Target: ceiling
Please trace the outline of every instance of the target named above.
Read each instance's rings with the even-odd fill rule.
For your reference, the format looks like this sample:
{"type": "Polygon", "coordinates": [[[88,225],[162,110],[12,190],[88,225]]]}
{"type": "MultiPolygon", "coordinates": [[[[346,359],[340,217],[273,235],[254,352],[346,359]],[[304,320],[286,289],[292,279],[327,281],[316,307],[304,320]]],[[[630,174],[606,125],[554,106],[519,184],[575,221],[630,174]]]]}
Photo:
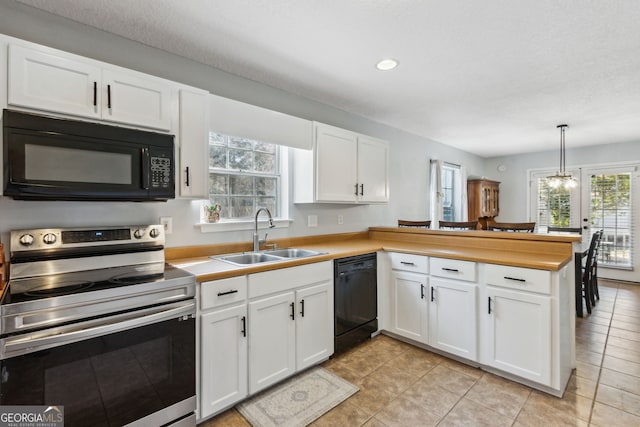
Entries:
{"type": "Polygon", "coordinates": [[[566,149],[587,145],[640,141],[640,2],[635,0],[600,1],[591,0],[261,0],[17,0],[23,3],[239,75],[352,113],[486,157],[555,149],[559,147],[557,124],[568,123],[566,149]],[[376,71],[375,63],[386,56],[400,61],[395,71],[376,71]]]}

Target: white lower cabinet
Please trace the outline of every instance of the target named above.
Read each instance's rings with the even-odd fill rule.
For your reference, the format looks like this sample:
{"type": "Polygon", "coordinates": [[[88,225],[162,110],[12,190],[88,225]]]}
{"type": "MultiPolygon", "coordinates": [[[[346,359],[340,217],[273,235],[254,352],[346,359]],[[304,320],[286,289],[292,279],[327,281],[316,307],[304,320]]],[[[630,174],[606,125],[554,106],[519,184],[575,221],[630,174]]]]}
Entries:
{"type": "Polygon", "coordinates": [[[334,352],[333,319],[333,261],[324,262],[253,274],[249,276],[249,393],[253,394],[293,374],[328,358],[334,352]]]}
{"type": "Polygon", "coordinates": [[[546,385],[550,385],[551,379],[551,297],[489,286],[487,286],[487,296],[488,329],[485,334],[486,364],[529,380],[546,385]]]}
{"type": "Polygon", "coordinates": [[[428,279],[427,275],[412,272],[398,271],[394,271],[390,274],[392,279],[391,288],[392,305],[391,310],[392,316],[390,324],[391,331],[405,337],[424,343],[428,343],[427,306],[427,301],[424,296],[427,291],[428,279]]]}
{"type": "Polygon", "coordinates": [[[249,343],[251,351],[249,362],[249,392],[252,394],[291,375],[295,372],[295,349],[294,292],[288,292],[260,299],[249,303],[249,343]]]}
{"type": "Polygon", "coordinates": [[[470,360],[477,360],[477,315],[476,311],[477,287],[474,283],[459,282],[432,277],[429,296],[429,344],[434,347],[470,360]]]}
{"type": "Polygon", "coordinates": [[[245,398],[248,392],[247,383],[247,347],[246,328],[247,310],[246,303],[206,313],[201,316],[201,368],[200,372],[201,382],[201,390],[200,403],[201,417],[207,417],[245,398]]]}

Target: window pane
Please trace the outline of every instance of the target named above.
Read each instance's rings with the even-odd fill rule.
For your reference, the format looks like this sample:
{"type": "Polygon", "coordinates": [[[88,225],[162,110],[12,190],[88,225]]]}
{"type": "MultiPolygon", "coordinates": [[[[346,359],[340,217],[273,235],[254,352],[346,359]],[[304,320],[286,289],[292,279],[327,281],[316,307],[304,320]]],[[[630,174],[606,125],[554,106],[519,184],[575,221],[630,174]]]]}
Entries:
{"type": "Polygon", "coordinates": [[[262,207],[266,207],[272,214],[273,215],[277,215],[276,206],[276,201],[275,197],[258,197],[257,199],[256,206],[257,208],[262,207]]]}
{"type": "Polygon", "coordinates": [[[257,177],[255,181],[256,185],[256,195],[261,196],[276,196],[277,183],[277,179],[275,178],[257,177]]]}
{"type": "Polygon", "coordinates": [[[571,226],[571,190],[561,187],[555,189],[549,186],[547,178],[538,178],[538,204],[537,209],[538,227],[554,226],[561,227],[567,227],[571,226]]]}
{"type": "Polygon", "coordinates": [[[214,145],[209,145],[209,166],[215,168],[226,169],[227,163],[227,148],[222,146],[214,145]]]}
{"type": "Polygon", "coordinates": [[[263,142],[259,141],[255,141],[255,146],[254,151],[257,151],[266,153],[275,154],[276,152],[277,145],[263,142]]]}
{"type": "Polygon", "coordinates": [[[272,154],[256,153],[254,154],[255,162],[255,171],[258,172],[275,173],[276,169],[276,156],[272,154]]]}
{"type": "Polygon", "coordinates": [[[209,174],[209,194],[214,195],[224,195],[229,194],[229,189],[228,185],[229,181],[229,177],[227,175],[219,174],[209,174]]]}
{"type": "Polygon", "coordinates": [[[229,137],[229,146],[233,148],[240,148],[246,150],[252,150],[253,148],[253,141],[252,141],[248,139],[235,137],[229,137]]]}
{"type": "Polygon", "coordinates": [[[251,176],[235,175],[229,176],[230,182],[230,195],[254,195],[254,178],[251,176]]]}
{"type": "Polygon", "coordinates": [[[225,136],[221,134],[211,132],[209,135],[209,142],[210,144],[227,146],[227,141],[225,136]]]}
{"type": "Polygon", "coordinates": [[[234,170],[247,171],[251,171],[253,167],[253,152],[244,150],[234,149],[229,148],[229,164],[228,169],[234,170]]]}
{"type": "Polygon", "coordinates": [[[251,217],[255,210],[254,205],[254,197],[230,197],[231,205],[229,218],[242,218],[251,217]]]}

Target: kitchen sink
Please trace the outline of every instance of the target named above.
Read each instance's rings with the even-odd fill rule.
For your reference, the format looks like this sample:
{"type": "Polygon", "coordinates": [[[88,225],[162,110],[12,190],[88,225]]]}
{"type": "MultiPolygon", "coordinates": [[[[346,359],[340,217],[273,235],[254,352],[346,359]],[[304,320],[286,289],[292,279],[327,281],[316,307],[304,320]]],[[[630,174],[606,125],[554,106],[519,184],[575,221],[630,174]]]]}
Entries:
{"type": "Polygon", "coordinates": [[[223,256],[212,256],[211,258],[241,266],[289,260],[298,258],[308,257],[325,254],[322,252],[296,248],[289,248],[285,249],[279,249],[262,252],[248,252],[239,254],[235,254],[223,256]]]}
{"type": "Polygon", "coordinates": [[[282,249],[270,250],[264,253],[271,255],[287,258],[299,258],[320,255],[324,253],[306,249],[292,248],[288,248],[286,249],[282,249]]]}

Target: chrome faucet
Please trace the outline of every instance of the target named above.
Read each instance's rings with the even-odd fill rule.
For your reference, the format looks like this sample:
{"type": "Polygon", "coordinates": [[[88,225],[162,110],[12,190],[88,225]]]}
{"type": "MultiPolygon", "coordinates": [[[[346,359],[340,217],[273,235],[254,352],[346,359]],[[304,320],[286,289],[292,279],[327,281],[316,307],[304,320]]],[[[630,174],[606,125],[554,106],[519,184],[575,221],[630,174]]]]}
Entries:
{"type": "Polygon", "coordinates": [[[258,209],[255,215],[254,225],[253,244],[253,251],[258,253],[260,244],[266,242],[267,237],[267,233],[265,233],[265,238],[262,240],[259,239],[258,232],[258,217],[261,211],[265,211],[268,216],[269,228],[273,228],[275,227],[272,216],[270,212],[267,208],[263,207],[258,209]]]}

